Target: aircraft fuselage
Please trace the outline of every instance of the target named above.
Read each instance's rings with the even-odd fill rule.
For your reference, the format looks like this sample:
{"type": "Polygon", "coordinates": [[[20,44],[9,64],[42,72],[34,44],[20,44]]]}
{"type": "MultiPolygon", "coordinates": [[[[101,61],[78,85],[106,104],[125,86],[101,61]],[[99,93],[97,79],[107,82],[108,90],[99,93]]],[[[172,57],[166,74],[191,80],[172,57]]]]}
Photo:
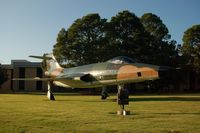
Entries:
{"type": "Polygon", "coordinates": [[[59,86],[65,87],[76,88],[88,88],[101,87],[109,85],[117,85],[127,83],[133,83],[140,82],[148,80],[154,80],[159,78],[159,66],[140,63],[121,64],[117,64],[106,62],[102,63],[98,63],[87,65],[77,67],[69,68],[65,68],[63,71],[58,74],[56,78],[61,79],[59,80],[55,80],[54,83],[55,84],[59,86]],[[72,80],[65,80],[66,77],[66,79],[70,76],[69,75],[73,76],[72,80]]]}

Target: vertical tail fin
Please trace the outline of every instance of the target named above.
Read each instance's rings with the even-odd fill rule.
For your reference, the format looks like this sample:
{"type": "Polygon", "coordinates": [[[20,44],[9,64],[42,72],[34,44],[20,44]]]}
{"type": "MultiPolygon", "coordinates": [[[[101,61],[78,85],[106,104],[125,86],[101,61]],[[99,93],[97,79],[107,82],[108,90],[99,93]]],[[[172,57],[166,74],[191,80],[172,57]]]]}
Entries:
{"type": "Polygon", "coordinates": [[[54,54],[45,54],[42,56],[32,56],[34,55],[28,56],[34,58],[43,59],[42,64],[42,68],[45,73],[45,75],[50,76],[56,76],[60,74],[60,73],[63,69],[59,64],[53,55],[54,54]]]}

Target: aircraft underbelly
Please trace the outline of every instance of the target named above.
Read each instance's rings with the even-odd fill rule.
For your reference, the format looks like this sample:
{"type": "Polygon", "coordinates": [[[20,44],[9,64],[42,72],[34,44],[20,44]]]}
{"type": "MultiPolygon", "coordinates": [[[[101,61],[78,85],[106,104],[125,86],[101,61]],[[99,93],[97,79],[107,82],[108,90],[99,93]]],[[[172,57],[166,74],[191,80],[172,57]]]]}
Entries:
{"type": "Polygon", "coordinates": [[[91,88],[98,87],[102,86],[100,82],[85,82],[80,80],[74,81],[76,80],[72,80],[70,81],[54,81],[54,84],[61,87],[70,88],[91,88]]]}
{"type": "Polygon", "coordinates": [[[72,80],[68,81],[70,80],[64,81],[65,80],[61,81],[54,81],[54,85],[55,83],[58,87],[59,86],[67,88],[90,88],[101,87],[110,85],[114,85],[130,83],[135,83],[142,82],[148,80],[153,80],[158,79],[158,76],[154,76],[156,75],[152,76],[140,77],[128,77],[117,79],[119,78],[105,79],[99,80],[91,82],[87,82],[80,80],[72,80]]]}

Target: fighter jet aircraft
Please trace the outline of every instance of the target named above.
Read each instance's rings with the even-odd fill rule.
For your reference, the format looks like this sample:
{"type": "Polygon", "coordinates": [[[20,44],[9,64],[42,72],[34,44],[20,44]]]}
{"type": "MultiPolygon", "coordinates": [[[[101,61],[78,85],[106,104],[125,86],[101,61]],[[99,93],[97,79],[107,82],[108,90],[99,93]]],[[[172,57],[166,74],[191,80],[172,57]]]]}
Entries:
{"type": "Polygon", "coordinates": [[[118,93],[120,93],[120,90],[123,89],[125,84],[130,83],[134,83],[146,81],[151,81],[159,78],[162,71],[168,69],[165,67],[159,66],[141,63],[138,63],[132,59],[128,57],[124,56],[120,56],[112,59],[105,62],[86,65],[70,68],[64,68],[60,66],[53,54],[45,54],[42,56],[28,56],[34,58],[43,59],[42,66],[44,73],[48,78],[41,78],[37,77],[33,78],[23,78],[25,79],[20,78],[12,79],[15,80],[25,80],[44,81],[48,81],[48,90],[47,95],[50,100],[54,100],[55,99],[52,93],[51,88],[51,83],[61,87],[72,88],[93,88],[100,87],[104,88],[102,91],[102,99],[104,99],[108,96],[105,90],[105,87],[111,85],[118,85],[118,93]]]}

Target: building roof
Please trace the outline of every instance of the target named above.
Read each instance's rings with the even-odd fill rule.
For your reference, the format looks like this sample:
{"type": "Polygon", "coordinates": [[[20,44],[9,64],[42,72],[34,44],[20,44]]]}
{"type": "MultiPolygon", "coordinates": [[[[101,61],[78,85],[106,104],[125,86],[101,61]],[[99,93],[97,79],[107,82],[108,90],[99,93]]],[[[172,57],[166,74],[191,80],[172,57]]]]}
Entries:
{"type": "Polygon", "coordinates": [[[12,69],[13,67],[9,64],[4,64],[0,66],[7,69],[12,69]]]}
{"type": "Polygon", "coordinates": [[[41,67],[41,62],[30,62],[26,60],[11,60],[11,65],[13,68],[20,67],[41,67]]]}

